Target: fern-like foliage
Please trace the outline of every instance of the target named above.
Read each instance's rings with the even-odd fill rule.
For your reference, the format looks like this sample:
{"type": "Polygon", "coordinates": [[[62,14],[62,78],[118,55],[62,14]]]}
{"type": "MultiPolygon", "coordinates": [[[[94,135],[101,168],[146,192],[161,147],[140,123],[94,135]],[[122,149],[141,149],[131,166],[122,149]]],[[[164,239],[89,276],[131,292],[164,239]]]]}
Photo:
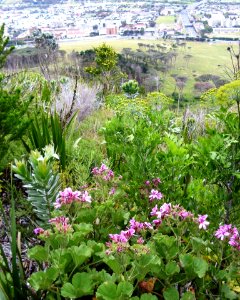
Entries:
{"type": "Polygon", "coordinates": [[[15,161],[15,165],[12,166],[14,172],[16,177],[22,180],[26,189],[28,195],[27,199],[31,204],[37,216],[39,221],[39,225],[46,227],[48,226],[48,221],[51,217],[51,212],[54,208],[53,204],[55,201],[58,193],[60,189],[60,184],[59,175],[55,168],[56,160],[58,157],[54,151],[53,146],[46,146],[43,151],[44,155],[43,155],[38,151],[32,151],[29,158],[28,162],[24,161],[15,161]]]}

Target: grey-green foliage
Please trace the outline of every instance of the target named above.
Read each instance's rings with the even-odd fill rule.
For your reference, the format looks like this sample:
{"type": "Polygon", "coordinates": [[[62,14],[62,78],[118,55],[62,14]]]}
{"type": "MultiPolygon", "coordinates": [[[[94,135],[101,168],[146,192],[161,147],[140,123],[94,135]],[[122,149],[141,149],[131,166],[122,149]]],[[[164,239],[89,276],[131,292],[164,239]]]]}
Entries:
{"type": "Polygon", "coordinates": [[[54,150],[53,146],[49,145],[44,148],[44,156],[38,151],[32,151],[29,158],[28,162],[24,161],[15,161],[15,165],[12,167],[16,177],[22,180],[26,189],[28,195],[27,199],[31,204],[39,220],[39,224],[46,227],[47,223],[51,216],[51,212],[53,209],[55,200],[60,189],[60,183],[59,176],[58,172],[54,168],[54,164],[56,164],[56,160],[58,157],[54,150]]]}

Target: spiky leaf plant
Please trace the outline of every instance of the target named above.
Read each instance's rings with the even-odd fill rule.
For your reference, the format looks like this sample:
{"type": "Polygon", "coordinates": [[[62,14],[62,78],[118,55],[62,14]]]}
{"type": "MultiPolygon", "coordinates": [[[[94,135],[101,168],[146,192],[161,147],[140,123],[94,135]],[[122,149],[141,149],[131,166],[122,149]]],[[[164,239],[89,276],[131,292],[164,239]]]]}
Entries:
{"type": "Polygon", "coordinates": [[[44,156],[38,151],[32,151],[29,158],[28,162],[24,161],[15,161],[15,165],[12,167],[16,177],[22,180],[26,189],[28,195],[27,200],[31,203],[39,221],[38,223],[46,227],[49,220],[51,216],[51,212],[58,193],[60,189],[60,184],[59,175],[54,166],[59,158],[57,154],[54,151],[54,147],[51,145],[44,147],[44,156]]]}

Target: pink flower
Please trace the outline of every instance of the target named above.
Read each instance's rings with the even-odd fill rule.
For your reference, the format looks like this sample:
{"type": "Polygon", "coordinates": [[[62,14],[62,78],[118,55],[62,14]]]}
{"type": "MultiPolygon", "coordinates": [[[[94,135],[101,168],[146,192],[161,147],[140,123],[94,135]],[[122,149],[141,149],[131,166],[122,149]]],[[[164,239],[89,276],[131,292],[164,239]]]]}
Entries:
{"type": "Polygon", "coordinates": [[[143,225],[144,229],[153,229],[152,224],[148,222],[144,222],[143,225]]]}
{"type": "Polygon", "coordinates": [[[224,224],[226,225],[221,225],[215,233],[215,235],[218,239],[222,240],[226,239],[225,238],[229,240],[228,243],[230,245],[234,248],[240,251],[240,236],[238,231],[236,227],[232,227],[232,224],[224,224]]]}
{"type": "Polygon", "coordinates": [[[116,190],[113,186],[109,192],[109,195],[114,195],[116,191],[116,190]]]}
{"type": "Polygon", "coordinates": [[[110,255],[112,252],[112,251],[108,249],[105,251],[106,255],[110,255]]]}
{"type": "Polygon", "coordinates": [[[130,223],[130,228],[135,230],[137,232],[141,231],[144,227],[144,224],[135,220],[136,219],[132,218],[129,223],[130,223]]]}
{"type": "Polygon", "coordinates": [[[143,244],[144,243],[144,239],[141,237],[137,239],[137,243],[139,244],[143,244]]]}
{"type": "Polygon", "coordinates": [[[160,178],[156,178],[152,179],[152,181],[154,186],[158,186],[161,182],[160,178]]]}
{"type": "Polygon", "coordinates": [[[158,200],[162,199],[163,195],[158,190],[152,189],[150,195],[149,194],[149,199],[151,202],[155,199],[158,200]]]}
{"type": "Polygon", "coordinates": [[[150,181],[148,179],[146,182],[145,180],[145,185],[149,186],[150,185],[150,181]]]}
{"type": "Polygon", "coordinates": [[[66,233],[72,231],[72,229],[71,225],[68,224],[69,218],[67,218],[63,216],[58,216],[60,217],[53,218],[49,220],[49,223],[54,224],[57,230],[62,233],[66,233]]]}
{"type": "Polygon", "coordinates": [[[44,229],[39,227],[40,228],[36,228],[33,230],[34,234],[39,235],[44,233],[44,229]]]}
{"type": "Polygon", "coordinates": [[[104,164],[103,163],[99,169],[100,174],[104,173],[103,172],[108,170],[108,167],[104,164]]]}
{"type": "Polygon", "coordinates": [[[96,176],[101,176],[103,180],[108,181],[112,179],[113,177],[114,179],[114,172],[110,169],[104,164],[102,164],[100,168],[97,167],[93,168],[92,173],[93,174],[96,176]]]}
{"type": "Polygon", "coordinates": [[[153,219],[153,224],[158,227],[159,226],[162,224],[162,220],[160,219],[155,219],[154,221],[153,219]]]}
{"type": "Polygon", "coordinates": [[[158,211],[158,207],[156,204],[154,208],[153,206],[151,213],[149,214],[152,216],[156,216],[158,211]]]}
{"type": "Polygon", "coordinates": [[[185,210],[183,210],[178,213],[179,217],[183,220],[189,217],[192,217],[193,215],[193,214],[185,210]]]}
{"type": "Polygon", "coordinates": [[[135,231],[133,228],[131,228],[125,231],[121,231],[121,235],[122,235],[128,240],[134,235],[135,231]]]}
{"type": "Polygon", "coordinates": [[[206,230],[208,225],[211,224],[207,221],[206,220],[208,216],[209,215],[198,215],[198,217],[199,229],[203,229],[206,230]]]}
{"type": "Polygon", "coordinates": [[[55,205],[54,203],[55,208],[59,208],[63,205],[66,204],[70,204],[74,201],[77,201],[81,199],[79,198],[82,192],[78,191],[71,191],[73,190],[69,187],[70,188],[65,188],[64,191],[60,191],[59,194],[60,197],[56,200],[55,205]]]}
{"type": "Polygon", "coordinates": [[[86,202],[91,203],[91,197],[86,190],[81,196],[81,202],[86,202]]]}
{"type": "Polygon", "coordinates": [[[156,213],[157,218],[162,219],[167,215],[169,215],[171,211],[171,203],[164,203],[156,213]]]}
{"type": "Polygon", "coordinates": [[[112,170],[108,170],[107,174],[103,176],[103,178],[105,181],[109,181],[110,180],[114,177],[114,172],[112,170]]]}

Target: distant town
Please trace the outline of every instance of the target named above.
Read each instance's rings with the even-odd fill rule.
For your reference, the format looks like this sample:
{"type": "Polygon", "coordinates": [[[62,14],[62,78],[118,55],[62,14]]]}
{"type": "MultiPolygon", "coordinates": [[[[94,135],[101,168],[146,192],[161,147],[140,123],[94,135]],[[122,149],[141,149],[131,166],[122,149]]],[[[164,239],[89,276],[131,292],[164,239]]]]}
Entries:
{"type": "Polygon", "coordinates": [[[83,1],[50,1],[47,3],[36,1],[28,1],[16,3],[16,1],[5,3],[0,3],[0,23],[5,23],[5,32],[12,40],[17,41],[30,39],[35,30],[39,29],[43,32],[52,33],[57,40],[69,40],[97,36],[103,36],[114,37],[127,36],[140,39],[143,37],[164,38],[198,38],[205,37],[240,38],[240,3],[236,2],[207,1],[207,0],[185,3],[181,2],[151,1],[83,1]]]}

